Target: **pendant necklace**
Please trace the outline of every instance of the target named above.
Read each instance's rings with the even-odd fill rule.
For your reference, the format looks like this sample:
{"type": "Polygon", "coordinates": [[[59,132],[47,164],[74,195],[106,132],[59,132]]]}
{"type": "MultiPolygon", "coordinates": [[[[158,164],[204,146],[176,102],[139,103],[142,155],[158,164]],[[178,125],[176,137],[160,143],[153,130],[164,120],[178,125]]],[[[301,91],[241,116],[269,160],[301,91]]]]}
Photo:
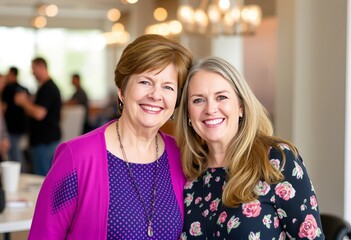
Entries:
{"type": "Polygon", "coordinates": [[[120,148],[123,155],[124,161],[125,162],[128,169],[129,174],[134,186],[137,193],[140,201],[144,210],[145,215],[148,223],[147,234],[150,239],[154,234],[152,225],[152,221],[154,214],[154,210],[156,199],[156,191],[158,175],[159,164],[158,159],[158,153],[159,149],[158,142],[157,133],[155,138],[156,150],[156,162],[155,177],[153,189],[153,198],[151,204],[151,209],[149,214],[148,212],[145,203],[143,199],[138,185],[137,184],[133,174],[131,170],[130,165],[127,159],[125,151],[122,143],[120,134],[119,129],[118,120],[116,123],[116,129],[118,140],[120,144],[120,148]]]}

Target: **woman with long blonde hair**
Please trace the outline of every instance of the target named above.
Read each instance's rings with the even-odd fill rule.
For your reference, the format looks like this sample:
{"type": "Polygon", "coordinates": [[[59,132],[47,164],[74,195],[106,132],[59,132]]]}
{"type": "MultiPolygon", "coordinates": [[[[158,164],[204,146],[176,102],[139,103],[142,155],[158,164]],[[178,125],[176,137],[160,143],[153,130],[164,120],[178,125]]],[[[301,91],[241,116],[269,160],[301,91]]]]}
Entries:
{"type": "Polygon", "coordinates": [[[234,67],[223,59],[215,57],[209,57],[194,64],[190,70],[184,85],[176,123],[176,140],[182,152],[182,158],[183,170],[188,180],[184,190],[185,220],[181,239],[283,239],[287,238],[300,239],[324,239],[321,224],[316,195],[302,160],[295,146],[291,143],[273,135],[273,128],[265,109],[257,99],[244,79],[234,67]]]}

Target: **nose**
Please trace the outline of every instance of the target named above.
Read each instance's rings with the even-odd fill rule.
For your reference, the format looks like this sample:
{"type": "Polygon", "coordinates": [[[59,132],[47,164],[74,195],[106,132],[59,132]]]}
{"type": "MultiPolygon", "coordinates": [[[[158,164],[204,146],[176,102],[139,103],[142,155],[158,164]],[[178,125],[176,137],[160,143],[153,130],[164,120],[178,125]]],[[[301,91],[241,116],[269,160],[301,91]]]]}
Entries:
{"type": "Polygon", "coordinates": [[[157,101],[162,99],[162,95],[161,88],[157,86],[154,86],[151,90],[148,95],[148,97],[154,100],[155,101],[157,101]]]}
{"type": "Polygon", "coordinates": [[[208,100],[207,102],[206,109],[206,113],[209,114],[216,113],[218,110],[218,103],[216,101],[212,100],[208,100]]]}

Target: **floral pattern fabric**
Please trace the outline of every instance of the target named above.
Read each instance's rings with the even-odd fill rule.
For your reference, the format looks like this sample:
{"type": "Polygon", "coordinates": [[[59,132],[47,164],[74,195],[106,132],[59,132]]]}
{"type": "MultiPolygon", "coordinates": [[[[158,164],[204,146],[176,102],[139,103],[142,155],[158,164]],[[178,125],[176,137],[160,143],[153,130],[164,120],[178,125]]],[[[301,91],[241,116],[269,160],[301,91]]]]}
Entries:
{"type": "MultiPolygon", "coordinates": [[[[280,183],[270,185],[264,181],[259,181],[255,188],[258,199],[248,203],[243,203],[239,207],[229,208],[222,205],[221,197],[226,181],[227,172],[225,168],[211,168],[206,171],[197,179],[192,181],[188,181],[184,189],[185,218],[182,235],[180,239],[239,239],[258,240],[309,239],[324,239],[316,195],[312,183],[309,178],[301,157],[296,159],[290,149],[282,145],[281,147],[284,151],[286,155],[286,162],[282,170],[284,178],[280,183]]],[[[270,163],[280,169],[282,162],[282,157],[278,149],[271,148],[269,154],[270,163]]]]}

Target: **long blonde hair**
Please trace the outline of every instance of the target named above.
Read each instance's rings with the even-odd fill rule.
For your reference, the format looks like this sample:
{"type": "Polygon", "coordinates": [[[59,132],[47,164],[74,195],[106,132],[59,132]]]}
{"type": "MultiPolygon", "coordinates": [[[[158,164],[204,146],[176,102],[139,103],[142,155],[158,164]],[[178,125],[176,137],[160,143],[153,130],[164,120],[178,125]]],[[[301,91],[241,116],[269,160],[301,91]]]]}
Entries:
{"type": "Polygon", "coordinates": [[[283,176],[280,170],[271,165],[268,158],[268,151],[270,147],[275,147],[280,151],[283,157],[283,168],[285,161],[285,156],[279,145],[283,143],[288,145],[297,157],[297,151],[293,145],[286,140],[273,136],[273,128],[268,116],[267,111],[255,96],[246,82],[239,72],[230,64],[226,61],[217,57],[209,57],[194,64],[188,73],[183,89],[177,114],[177,118],[175,130],[175,138],[182,152],[182,162],[184,174],[190,179],[194,179],[200,176],[208,167],[208,148],[206,143],[195,131],[192,127],[188,125],[188,86],[192,76],[201,70],[211,71],[219,74],[230,83],[242,103],[243,111],[243,116],[239,122],[239,128],[237,133],[230,142],[228,146],[224,162],[228,163],[228,179],[222,196],[223,202],[226,206],[233,207],[237,206],[241,203],[252,201],[258,197],[255,193],[254,189],[258,181],[262,179],[268,183],[276,183],[282,180],[283,176]]]}

